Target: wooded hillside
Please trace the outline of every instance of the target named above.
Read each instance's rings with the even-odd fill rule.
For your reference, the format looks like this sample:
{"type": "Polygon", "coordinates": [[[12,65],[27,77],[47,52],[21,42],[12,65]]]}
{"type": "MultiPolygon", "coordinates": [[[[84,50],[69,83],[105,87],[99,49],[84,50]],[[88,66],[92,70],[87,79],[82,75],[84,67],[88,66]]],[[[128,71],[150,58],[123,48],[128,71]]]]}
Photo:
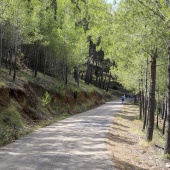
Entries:
{"type": "Polygon", "coordinates": [[[14,80],[16,79],[17,69],[31,69],[35,78],[39,72],[60,78],[64,82],[64,86],[68,84],[68,75],[73,74],[78,87],[80,78],[84,80],[86,84],[92,83],[101,88],[107,91],[111,85],[113,78],[123,85],[127,90],[131,90],[139,96],[140,113],[140,117],[143,121],[143,129],[147,132],[146,137],[147,141],[151,141],[153,137],[153,130],[155,126],[155,115],[157,115],[156,127],[158,128],[159,117],[165,120],[162,129],[163,135],[167,129],[166,137],[165,154],[170,154],[170,55],[169,42],[170,36],[169,32],[170,20],[170,0],[122,0],[118,1],[114,0],[112,5],[107,3],[103,0],[50,0],[46,1],[38,0],[2,0],[0,6],[0,70],[3,64],[8,69],[14,80]]]}
{"type": "Polygon", "coordinates": [[[0,68],[2,63],[5,63],[6,67],[9,68],[9,74],[12,74],[14,81],[16,76],[16,70],[19,66],[23,69],[27,67],[33,71],[36,78],[38,70],[39,71],[49,75],[56,76],[62,79],[67,85],[68,81],[68,75],[74,73],[75,80],[79,83],[79,77],[83,78],[87,84],[94,83],[99,87],[108,90],[111,76],[110,67],[115,64],[111,60],[107,58],[107,52],[102,44],[108,41],[106,26],[109,30],[110,21],[112,21],[111,6],[102,1],[93,0],[88,2],[83,0],[75,1],[65,0],[67,1],[57,0],[42,1],[38,0],[21,0],[17,1],[3,0],[0,7],[1,9],[1,20],[0,24],[1,34],[1,40],[0,68]],[[93,76],[95,73],[95,79],[93,76]]]}

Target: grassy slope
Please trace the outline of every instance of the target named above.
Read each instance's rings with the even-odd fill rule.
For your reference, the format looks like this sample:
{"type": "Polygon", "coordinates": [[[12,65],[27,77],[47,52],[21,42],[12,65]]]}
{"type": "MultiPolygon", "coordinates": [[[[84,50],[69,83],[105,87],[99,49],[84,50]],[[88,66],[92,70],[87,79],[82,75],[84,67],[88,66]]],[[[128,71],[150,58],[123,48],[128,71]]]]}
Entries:
{"type": "MultiPolygon", "coordinates": [[[[122,170],[126,169],[129,170],[135,169],[136,170],[152,169],[157,170],[169,169],[165,167],[168,163],[170,161],[163,156],[163,155],[165,139],[165,135],[162,135],[160,129],[154,129],[153,141],[148,143],[146,140],[146,131],[142,131],[143,121],[139,120],[139,107],[134,105],[130,103],[126,103],[121,111],[114,117],[106,143],[108,150],[116,168],[122,170]]],[[[159,123],[159,127],[162,127],[162,120],[160,119],[159,123]]]]}
{"type": "Polygon", "coordinates": [[[28,133],[37,128],[45,126],[62,119],[89,109],[103,103],[107,100],[111,100],[115,97],[110,93],[100,90],[92,85],[86,85],[82,80],[78,88],[72,77],[69,78],[69,82],[67,86],[64,86],[63,82],[60,80],[49,76],[45,76],[39,73],[36,79],[34,79],[30,70],[23,72],[17,71],[17,76],[16,81],[13,81],[11,76],[8,75],[8,70],[3,67],[0,79],[0,146],[10,142],[28,133]],[[77,93],[77,97],[75,101],[74,94],[75,90],[77,93]]]}

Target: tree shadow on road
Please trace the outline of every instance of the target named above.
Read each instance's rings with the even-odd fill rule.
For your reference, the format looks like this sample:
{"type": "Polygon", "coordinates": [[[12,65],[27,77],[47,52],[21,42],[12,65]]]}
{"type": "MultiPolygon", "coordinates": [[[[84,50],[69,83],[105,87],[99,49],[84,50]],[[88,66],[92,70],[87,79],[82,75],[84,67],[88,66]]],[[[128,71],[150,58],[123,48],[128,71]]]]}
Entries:
{"type": "Polygon", "coordinates": [[[113,156],[114,158],[113,159],[114,163],[114,167],[118,170],[147,170],[149,169],[141,168],[139,167],[131,164],[125,161],[123,161],[113,156]]]}
{"type": "Polygon", "coordinates": [[[113,124],[119,126],[120,128],[120,126],[124,128],[129,128],[129,127],[121,124],[114,121],[113,120],[113,124]]]}
{"type": "Polygon", "coordinates": [[[106,145],[109,152],[114,165],[115,169],[122,170],[147,170],[148,166],[145,166],[143,162],[144,162],[143,157],[139,155],[139,150],[135,149],[140,149],[140,145],[138,145],[138,136],[130,132],[133,126],[134,120],[136,120],[137,114],[136,108],[130,106],[130,107],[125,106],[122,111],[121,111],[117,114],[116,115],[112,122],[112,126],[111,124],[110,130],[107,136],[106,145]]]}
{"type": "Polygon", "coordinates": [[[107,138],[112,141],[119,143],[125,143],[130,145],[134,145],[135,143],[135,142],[127,140],[128,139],[117,134],[108,133],[107,138]]]}
{"type": "Polygon", "coordinates": [[[116,116],[124,118],[122,119],[127,119],[132,121],[137,119],[135,118],[138,116],[134,115],[136,116],[132,115],[124,115],[126,114],[122,115],[118,114],[116,116]]]}

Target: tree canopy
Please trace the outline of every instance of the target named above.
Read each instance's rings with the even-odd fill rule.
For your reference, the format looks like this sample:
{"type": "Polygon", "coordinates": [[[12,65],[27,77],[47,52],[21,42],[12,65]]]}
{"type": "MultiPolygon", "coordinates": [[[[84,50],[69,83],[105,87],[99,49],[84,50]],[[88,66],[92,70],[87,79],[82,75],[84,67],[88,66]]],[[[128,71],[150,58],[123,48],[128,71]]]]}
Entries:
{"type": "MultiPolygon", "coordinates": [[[[110,81],[113,77],[124,86],[125,89],[133,91],[136,94],[143,94],[145,101],[143,105],[146,109],[149,104],[148,112],[149,128],[153,126],[152,113],[154,117],[155,103],[157,107],[167,94],[167,77],[169,76],[167,64],[168,62],[168,49],[170,36],[169,32],[170,26],[170,0],[113,0],[113,4],[107,4],[105,0],[35,0],[1,0],[0,9],[0,50],[0,69],[2,61],[10,68],[10,75],[13,67],[14,71],[13,78],[15,80],[16,71],[18,60],[24,56],[24,62],[34,72],[35,78],[38,71],[62,78],[67,85],[67,76],[74,71],[76,76],[75,80],[77,81],[80,73],[87,83],[92,83],[101,88],[108,89],[110,81]]],[[[149,141],[152,137],[152,134],[148,139],[149,141]]]]}

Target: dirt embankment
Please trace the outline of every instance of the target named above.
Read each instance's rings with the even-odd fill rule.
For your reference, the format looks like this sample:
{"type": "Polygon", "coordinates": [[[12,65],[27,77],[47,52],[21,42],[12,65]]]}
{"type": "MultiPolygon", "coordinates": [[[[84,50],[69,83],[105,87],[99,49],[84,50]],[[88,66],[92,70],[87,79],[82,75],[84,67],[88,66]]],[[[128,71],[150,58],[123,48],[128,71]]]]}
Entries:
{"type": "Polygon", "coordinates": [[[13,79],[12,75],[13,74],[9,75],[9,70],[4,67],[1,68],[0,85],[0,146],[4,145],[27,134],[36,129],[53,123],[70,116],[74,114],[80,113],[103,103],[108,100],[113,99],[113,96],[108,93],[104,91],[100,90],[92,85],[86,85],[81,79],[78,87],[76,82],[75,82],[72,76],[68,76],[68,84],[64,86],[64,82],[59,78],[46,75],[39,72],[35,78],[32,71],[27,68],[25,69],[18,69],[15,81],[13,79]]]}
{"type": "Polygon", "coordinates": [[[15,103],[17,109],[26,120],[32,122],[38,121],[55,117],[63,113],[63,112],[67,112],[72,114],[76,114],[77,112],[81,112],[81,107],[82,109],[82,111],[91,107],[93,107],[102,103],[104,98],[110,97],[108,96],[103,96],[100,94],[96,92],[87,93],[82,91],[80,92],[76,92],[76,96],[74,92],[68,91],[63,95],[59,94],[59,93],[52,90],[47,89],[40,85],[32,82],[28,82],[18,87],[1,87],[0,90],[0,111],[8,107],[12,99],[15,103]],[[50,102],[47,106],[43,108],[42,103],[42,99],[43,99],[46,92],[48,92],[50,96],[50,102]],[[81,106],[85,107],[83,109],[81,106]]]}

